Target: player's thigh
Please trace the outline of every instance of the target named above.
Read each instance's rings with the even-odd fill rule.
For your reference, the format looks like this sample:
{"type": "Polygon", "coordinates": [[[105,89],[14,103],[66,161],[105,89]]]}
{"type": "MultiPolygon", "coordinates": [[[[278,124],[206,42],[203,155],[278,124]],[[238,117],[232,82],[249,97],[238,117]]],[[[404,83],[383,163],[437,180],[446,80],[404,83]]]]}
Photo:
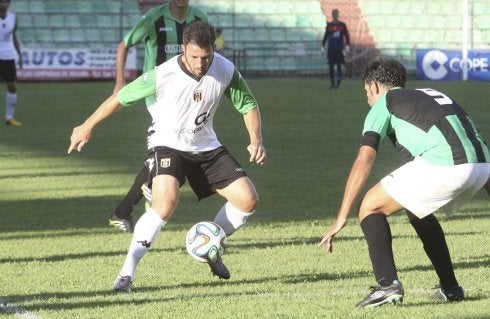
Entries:
{"type": "Polygon", "coordinates": [[[237,179],[231,183],[227,186],[221,189],[216,189],[217,193],[225,198],[233,205],[239,209],[246,212],[252,211],[258,203],[259,199],[258,195],[254,186],[250,179],[246,175],[237,179]]]}
{"type": "Polygon", "coordinates": [[[403,206],[394,199],[387,193],[385,189],[381,184],[382,183],[378,183],[370,189],[366,194],[361,203],[359,211],[359,220],[361,221],[368,215],[374,213],[381,213],[388,216],[404,208],[403,206]]]}
{"type": "Polygon", "coordinates": [[[153,177],[152,182],[152,200],[151,207],[163,220],[167,221],[170,219],[174,212],[179,200],[180,184],[178,180],[173,176],[164,174],[153,177]]]}

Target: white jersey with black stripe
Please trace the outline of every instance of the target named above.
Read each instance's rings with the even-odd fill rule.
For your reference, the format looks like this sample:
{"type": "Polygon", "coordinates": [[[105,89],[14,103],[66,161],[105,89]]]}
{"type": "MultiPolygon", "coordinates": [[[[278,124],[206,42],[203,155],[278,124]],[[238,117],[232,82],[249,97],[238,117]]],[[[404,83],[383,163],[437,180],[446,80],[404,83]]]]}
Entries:
{"type": "Polygon", "coordinates": [[[221,98],[228,87],[233,77],[235,68],[231,62],[218,54],[214,54],[213,60],[206,74],[201,79],[196,79],[189,73],[184,71],[179,63],[179,57],[175,57],[156,68],[156,82],[155,103],[148,108],[154,122],[150,130],[154,132],[149,137],[149,147],[166,146],[186,152],[201,152],[211,150],[222,145],[218,140],[213,127],[213,117],[221,98]]]}

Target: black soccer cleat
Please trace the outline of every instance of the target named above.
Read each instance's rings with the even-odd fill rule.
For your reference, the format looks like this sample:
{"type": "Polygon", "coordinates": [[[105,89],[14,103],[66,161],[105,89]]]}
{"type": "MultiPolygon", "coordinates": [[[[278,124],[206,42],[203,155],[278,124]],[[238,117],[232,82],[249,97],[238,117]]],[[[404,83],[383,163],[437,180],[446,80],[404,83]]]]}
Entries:
{"type": "Polygon", "coordinates": [[[452,289],[445,290],[439,285],[434,288],[437,288],[436,292],[430,296],[430,299],[434,301],[443,302],[451,302],[460,301],[464,300],[465,296],[464,293],[464,289],[460,286],[459,285],[451,288],[452,289]]]}
{"type": "Polygon", "coordinates": [[[396,304],[396,302],[403,302],[404,291],[401,282],[395,280],[391,285],[387,286],[383,286],[379,285],[375,287],[373,287],[371,292],[360,302],[356,304],[356,308],[370,308],[380,306],[389,303],[396,304]]]}
{"type": "Polygon", "coordinates": [[[122,230],[129,233],[133,233],[134,231],[134,226],[133,222],[131,218],[127,219],[117,217],[115,213],[116,212],[112,212],[109,218],[109,225],[122,230]]]}
{"type": "Polygon", "coordinates": [[[222,262],[221,258],[219,258],[215,261],[209,261],[208,264],[210,267],[213,274],[213,275],[217,276],[222,279],[230,279],[231,276],[229,271],[227,267],[222,262]]]}

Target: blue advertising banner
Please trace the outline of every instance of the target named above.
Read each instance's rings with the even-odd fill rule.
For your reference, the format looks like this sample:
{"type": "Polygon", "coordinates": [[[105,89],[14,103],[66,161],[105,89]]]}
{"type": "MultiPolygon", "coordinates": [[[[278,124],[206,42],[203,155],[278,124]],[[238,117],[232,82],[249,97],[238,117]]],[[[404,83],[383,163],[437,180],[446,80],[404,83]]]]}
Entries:
{"type": "MultiPolygon", "coordinates": [[[[23,67],[17,69],[17,75],[19,80],[57,80],[100,79],[114,79],[115,75],[116,55],[116,48],[96,48],[92,49],[88,48],[65,48],[24,48],[22,51],[23,67]]],[[[134,78],[137,72],[136,63],[137,59],[136,52],[132,47],[128,52],[127,62],[125,72],[126,78],[134,78]]]]}
{"type": "Polygon", "coordinates": [[[467,60],[463,61],[462,56],[462,52],[458,50],[423,49],[416,52],[416,72],[419,79],[426,80],[462,80],[463,67],[466,63],[468,71],[468,79],[479,81],[490,81],[490,73],[489,69],[490,51],[476,50],[469,50],[467,60]]]}

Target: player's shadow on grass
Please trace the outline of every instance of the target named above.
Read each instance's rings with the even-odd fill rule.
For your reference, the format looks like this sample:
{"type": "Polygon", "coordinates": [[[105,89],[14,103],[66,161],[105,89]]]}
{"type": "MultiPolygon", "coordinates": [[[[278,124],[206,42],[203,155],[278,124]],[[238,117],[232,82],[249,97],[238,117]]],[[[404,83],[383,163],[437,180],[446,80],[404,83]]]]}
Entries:
{"type": "Polygon", "coordinates": [[[86,292],[68,292],[15,295],[8,295],[3,298],[7,301],[16,304],[21,305],[29,311],[52,310],[63,310],[115,306],[121,303],[135,305],[147,304],[157,302],[161,302],[187,299],[187,300],[207,298],[211,299],[226,296],[255,296],[261,293],[244,291],[235,293],[210,292],[204,293],[201,291],[194,293],[190,292],[183,295],[177,292],[176,296],[162,298],[161,294],[156,293],[153,299],[149,293],[164,291],[168,294],[168,290],[193,289],[199,286],[208,288],[219,287],[224,285],[242,287],[245,285],[251,285],[275,282],[278,282],[290,284],[329,281],[337,281],[342,279],[351,278],[365,277],[369,275],[368,271],[364,272],[352,272],[336,274],[327,273],[303,275],[295,275],[271,277],[265,277],[254,279],[234,280],[226,281],[218,280],[206,282],[193,282],[170,284],[159,287],[153,286],[139,286],[136,284],[130,294],[121,293],[117,293],[111,290],[97,290],[86,292]],[[100,298],[100,301],[94,301],[86,302],[82,301],[72,302],[63,302],[63,299],[72,300],[80,300],[80,298],[100,298]],[[145,296],[144,300],[141,299],[141,293],[145,296]],[[35,303],[42,300],[42,304],[35,303]],[[28,304],[33,302],[33,306],[28,304]]]}
{"type": "Polygon", "coordinates": [[[122,198],[113,196],[103,196],[101,197],[92,197],[61,199],[43,199],[15,201],[2,201],[2,209],[0,216],[2,222],[0,225],[0,233],[24,231],[39,231],[60,230],[90,228],[95,228],[107,225],[110,211],[117,203],[122,198]]]}
{"type": "MultiPolygon", "coordinates": [[[[453,260],[453,265],[455,269],[466,269],[486,267],[490,264],[490,256],[486,255],[481,256],[474,256],[468,259],[473,259],[472,261],[468,261],[454,262],[453,260]]],[[[427,259],[427,264],[408,267],[399,268],[399,272],[420,271],[433,271],[433,267],[427,259]]]]}

